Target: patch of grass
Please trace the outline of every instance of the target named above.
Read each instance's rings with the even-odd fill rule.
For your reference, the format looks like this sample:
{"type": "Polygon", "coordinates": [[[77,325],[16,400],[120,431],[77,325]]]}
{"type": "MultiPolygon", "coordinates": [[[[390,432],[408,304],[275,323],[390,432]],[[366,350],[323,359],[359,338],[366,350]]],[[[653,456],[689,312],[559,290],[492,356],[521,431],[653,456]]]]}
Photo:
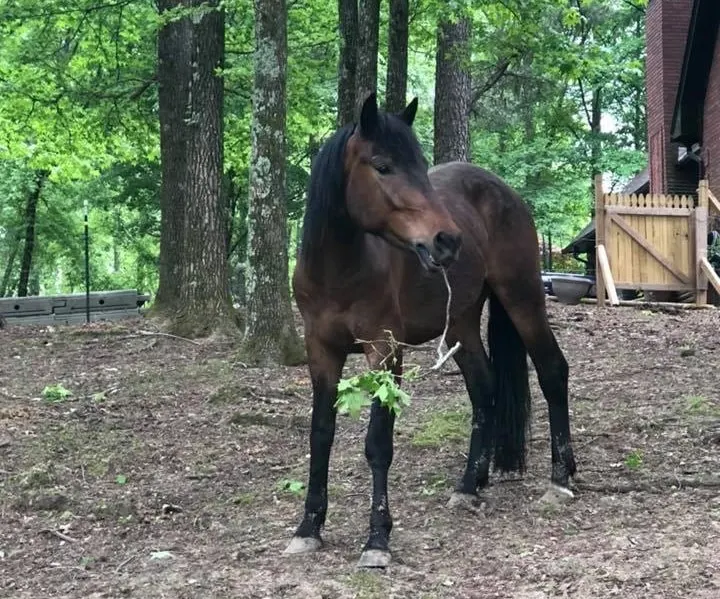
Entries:
{"type": "Polygon", "coordinates": [[[448,410],[432,414],[429,420],[422,425],[420,429],[416,431],[411,440],[412,444],[417,447],[440,447],[448,444],[467,440],[470,433],[471,421],[469,408],[448,410]]]}
{"type": "Polygon", "coordinates": [[[348,580],[349,585],[356,591],[356,599],[385,599],[388,595],[386,586],[380,574],[373,572],[364,570],[360,570],[349,575],[348,580]]]}
{"type": "Polygon", "coordinates": [[[628,469],[635,470],[639,469],[643,465],[643,460],[642,453],[638,450],[634,450],[627,454],[624,460],[624,464],[628,469]]]}
{"type": "Polygon", "coordinates": [[[50,487],[56,485],[57,479],[54,463],[49,462],[35,465],[28,470],[22,473],[19,477],[19,483],[21,487],[27,489],[43,487],[50,487]]]}
{"type": "Polygon", "coordinates": [[[448,482],[444,475],[432,475],[427,481],[423,481],[423,485],[420,489],[420,494],[423,496],[433,496],[440,492],[441,492],[448,488],[448,482]]]}
{"type": "Polygon", "coordinates": [[[248,506],[253,504],[256,500],[256,495],[251,492],[243,492],[235,495],[230,498],[229,502],[235,505],[244,506],[248,506]]]}
{"type": "Polygon", "coordinates": [[[703,396],[688,396],[684,398],[687,412],[698,415],[709,416],[720,416],[720,406],[715,405],[711,400],[703,396]]]}

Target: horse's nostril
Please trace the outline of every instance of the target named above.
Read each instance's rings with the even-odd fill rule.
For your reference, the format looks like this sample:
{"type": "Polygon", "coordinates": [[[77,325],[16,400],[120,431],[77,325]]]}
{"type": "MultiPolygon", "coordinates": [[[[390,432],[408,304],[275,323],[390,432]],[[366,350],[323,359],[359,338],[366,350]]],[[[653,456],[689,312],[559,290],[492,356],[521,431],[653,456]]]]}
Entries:
{"type": "Polygon", "coordinates": [[[459,249],[460,243],[459,236],[440,231],[435,237],[434,242],[435,247],[438,251],[453,254],[459,249]]]}

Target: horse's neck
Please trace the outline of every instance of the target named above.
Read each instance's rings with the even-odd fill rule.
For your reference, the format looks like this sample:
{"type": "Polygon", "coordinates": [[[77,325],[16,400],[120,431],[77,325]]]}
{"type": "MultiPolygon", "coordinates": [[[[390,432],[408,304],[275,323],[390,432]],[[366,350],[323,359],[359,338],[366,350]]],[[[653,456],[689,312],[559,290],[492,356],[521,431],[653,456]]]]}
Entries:
{"type": "Polygon", "coordinates": [[[315,254],[305,265],[307,273],[313,282],[329,292],[336,290],[350,288],[356,286],[363,280],[377,275],[380,267],[377,257],[377,244],[382,242],[373,238],[361,231],[357,231],[353,234],[351,239],[330,233],[323,244],[317,250],[315,254]]]}

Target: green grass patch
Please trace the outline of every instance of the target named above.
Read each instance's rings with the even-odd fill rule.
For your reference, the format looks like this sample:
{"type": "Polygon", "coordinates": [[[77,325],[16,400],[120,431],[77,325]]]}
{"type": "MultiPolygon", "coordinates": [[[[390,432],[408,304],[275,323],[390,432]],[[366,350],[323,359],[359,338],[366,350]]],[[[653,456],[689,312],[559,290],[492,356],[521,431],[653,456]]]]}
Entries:
{"type": "Polygon", "coordinates": [[[697,415],[706,416],[715,416],[720,417],[720,406],[704,396],[694,396],[686,396],[684,399],[687,412],[697,415]]]}
{"type": "Polygon", "coordinates": [[[348,580],[348,584],[358,593],[354,596],[358,599],[386,599],[389,595],[385,582],[379,573],[368,571],[360,570],[349,575],[348,580]]]}
{"type": "Polygon", "coordinates": [[[448,444],[466,441],[469,437],[471,426],[471,418],[469,406],[463,409],[459,408],[433,413],[427,421],[413,434],[411,442],[415,447],[440,447],[448,444]]]}

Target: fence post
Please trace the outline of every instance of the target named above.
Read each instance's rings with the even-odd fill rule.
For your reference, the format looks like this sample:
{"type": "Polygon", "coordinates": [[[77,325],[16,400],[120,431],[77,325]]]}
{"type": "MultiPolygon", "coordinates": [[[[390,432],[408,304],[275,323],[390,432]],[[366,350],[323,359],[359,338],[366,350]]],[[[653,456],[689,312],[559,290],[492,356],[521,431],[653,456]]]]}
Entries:
{"type": "Polygon", "coordinates": [[[597,247],[601,245],[605,246],[605,216],[603,192],[602,181],[602,174],[596,174],[594,178],[595,202],[595,225],[596,247],[596,266],[595,270],[596,280],[596,297],[598,306],[605,306],[605,282],[603,277],[601,265],[598,256],[597,247]]]}
{"type": "Polygon", "coordinates": [[[699,181],[698,194],[698,204],[694,211],[694,226],[695,248],[694,257],[696,285],[696,305],[702,305],[707,304],[707,293],[708,279],[702,267],[702,261],[707,258],[708,214],[709,197],[708,190],[708,182],[705,178],[699,181]]]}

